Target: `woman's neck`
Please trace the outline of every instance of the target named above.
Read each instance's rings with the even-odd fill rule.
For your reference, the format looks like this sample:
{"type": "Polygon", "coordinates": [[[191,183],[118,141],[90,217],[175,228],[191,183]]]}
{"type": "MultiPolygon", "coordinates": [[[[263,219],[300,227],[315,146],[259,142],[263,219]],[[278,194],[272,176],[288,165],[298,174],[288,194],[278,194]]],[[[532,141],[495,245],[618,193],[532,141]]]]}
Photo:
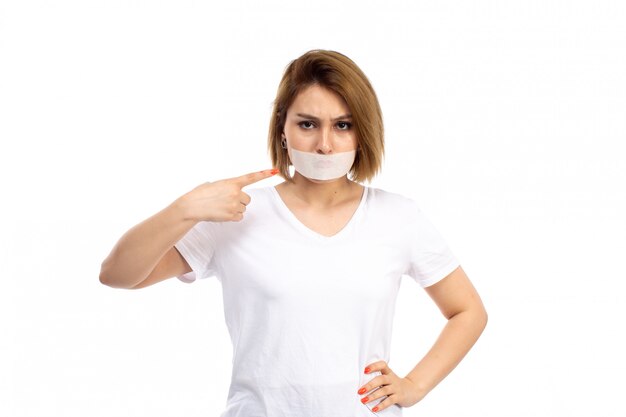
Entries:
{"type": "Polygon", "coordinates": [[[295,170],[292,182],[287,181],[281,184],[282,188],[286,190],[307,205],[318,208],[328,208],[344,202],[353,198],[355,193],[361,194],[362,186],[355,182],[350,180],[345,176],[339,178],[331,181],[323,181],[311,180],[303,176],[295,170]]]}

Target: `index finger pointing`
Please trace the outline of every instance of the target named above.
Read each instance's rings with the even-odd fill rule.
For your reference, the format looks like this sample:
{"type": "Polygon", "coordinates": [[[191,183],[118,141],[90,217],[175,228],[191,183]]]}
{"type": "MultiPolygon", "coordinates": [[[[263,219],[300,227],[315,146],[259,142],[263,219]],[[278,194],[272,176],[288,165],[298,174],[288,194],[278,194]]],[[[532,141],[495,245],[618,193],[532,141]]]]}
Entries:
{"type": "Polygon", "coordinates": [[[278,173],[280,171],[276,168],[270,169],[251,173],[238,177],[231,179],[242,187],[249,185],[272,176],[278,173]]]}

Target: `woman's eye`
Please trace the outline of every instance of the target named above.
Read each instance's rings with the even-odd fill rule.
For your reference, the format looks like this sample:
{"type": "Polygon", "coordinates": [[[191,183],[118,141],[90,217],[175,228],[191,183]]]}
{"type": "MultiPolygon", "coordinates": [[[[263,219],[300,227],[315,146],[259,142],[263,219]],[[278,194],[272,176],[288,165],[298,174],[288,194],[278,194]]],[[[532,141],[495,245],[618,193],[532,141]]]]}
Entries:
{"type": "Polygon", "coordinates": [[[299,126],[305,128],[305,129],[309,129],[313,124],[309,121],[304,121],[299,123],[299,126]]]}
{"type": "Polygon", "coordinates": [[[345,122],[338,122],[337,126],[338,125],[340,129],[341,130],[349,130],[351,127],[351,123],[345,122]]]}

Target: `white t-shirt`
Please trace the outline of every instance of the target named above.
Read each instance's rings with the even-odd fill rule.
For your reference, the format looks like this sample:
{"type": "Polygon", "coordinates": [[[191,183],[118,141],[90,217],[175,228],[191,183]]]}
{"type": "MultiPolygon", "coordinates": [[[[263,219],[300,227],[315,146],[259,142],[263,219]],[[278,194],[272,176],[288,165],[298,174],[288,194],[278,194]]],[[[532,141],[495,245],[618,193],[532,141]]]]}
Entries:
{"type": "Polygon", "coordinates": [[[244,190],[252,197],[241,222],[199,222],[175,245],[193,271],[177,278],[185,282],[216,276],[222,285],[225,319],[233,346],[232,378],[226,406],[220,417],[341,417],[402,416],[402,407],[395,404],[379,412],[370,410],[384,398],[362,405],[358,389],[381,372],[364,374],[365,366],[382,359],[390,365],[390,346],[395,305],[402,274],[408,275],[424,287],[435,283],[453,271],[460,264],[441,236],[412,199],[366,185],[359,206],[346,226],[334,236],[328,237],[317,233],[300,222],[284,203],[274,186],[244,190]]]}

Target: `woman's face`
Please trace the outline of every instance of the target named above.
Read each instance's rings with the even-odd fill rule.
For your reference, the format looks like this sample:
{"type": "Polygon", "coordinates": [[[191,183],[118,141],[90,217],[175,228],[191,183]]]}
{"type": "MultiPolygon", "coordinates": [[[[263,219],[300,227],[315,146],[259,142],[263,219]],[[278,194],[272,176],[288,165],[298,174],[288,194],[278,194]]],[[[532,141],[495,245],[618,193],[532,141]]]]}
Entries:
{"type": "Polygon", "coordinates": [[[300,92],[292,104],[288,109],[283,134],[286,139],[289,153],[292,148],[300,151],[324,154],[331,154],[355,150],[357,146],[356,134],[353,128],[349,107],[343,98],[333,91],[318,85],[313,85],[300,92]]]}

